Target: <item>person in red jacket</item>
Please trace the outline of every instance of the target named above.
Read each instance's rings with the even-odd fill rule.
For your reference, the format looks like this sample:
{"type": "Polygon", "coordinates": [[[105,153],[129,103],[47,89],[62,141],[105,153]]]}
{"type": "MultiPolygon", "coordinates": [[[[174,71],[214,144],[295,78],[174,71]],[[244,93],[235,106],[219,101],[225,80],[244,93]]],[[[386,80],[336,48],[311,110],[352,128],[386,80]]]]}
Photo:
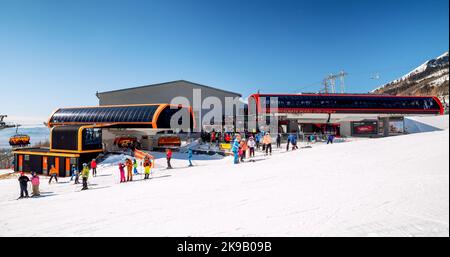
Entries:
{"type": "Polygon", "coordinates": [[[91,163],[90,164],[93,176],[95,177],[97,173],[96,168],[97,168],[97,164],[95,159],[92,159],[91,163]]]}
{"type": "Polygon", "coordinates": [[[171,163],[170,163],[172,156],[172,151],[169,147],[166,151],[167,167],[167,169],[172,169],[171,163]]]}

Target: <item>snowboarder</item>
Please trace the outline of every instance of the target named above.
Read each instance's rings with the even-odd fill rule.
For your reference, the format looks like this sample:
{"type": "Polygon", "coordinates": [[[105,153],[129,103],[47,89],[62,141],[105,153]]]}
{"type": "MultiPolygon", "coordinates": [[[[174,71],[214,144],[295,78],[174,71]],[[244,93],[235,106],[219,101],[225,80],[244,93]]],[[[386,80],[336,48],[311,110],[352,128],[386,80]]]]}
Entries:
{"type": "Polygon", "coordinates": [[[55,179],[58,184],[57,174],[58,172],[54,165],[51,165],[51,168],[49,172],[50,178],[48,184],[49,182],[49,185],[54,177],[55,179]]]}
{"type": "Polygon", "coordinates": [[[167,165],[167,169],[172,169],[171,162],[172,155],[172,151],[169,147],[167,150],[166,148],[166,153],[167,165]]]}
{"type": "Polygon", "coordinates": [[[123,163],[119,163],[118,166],[119,166],[120,176],[120,183],[126,182],[125,175],[125,165],[123,163]]]}
{"type": "Polygon", "coordinates": [[[255,155],[255,144],[256,144],[254,139],[252,135],[249,139],[247,144],[249,148],[249,157],[254,157],[255,155]]]}
{"type": "Polygon", "coordinates": [[[188,155],[189,167],[192,167],[193,166],[192,161],[193,156],[193,152],[191,148],[189,148],[188,151],[188,155]]]}
{"type": "Polygon", "coordinates": [[[133,168],[132,161],[130,159],[126,159],[125,166],[126,164],[127,172],[127,181],[132,181],[133,179],[132,166],[133,168]]]}
{"type": "Polygon", "coordinates": [[[139,173],[138,174],[138,170],[137,167],[138,169],[138,164],[136,159],[134,159],[133,162],[133,171],[134,175],[138,175],[139,173]]]}
{"type": "Polygon", "coordinates": [[[28,182],[31,180],[23,173],[25,172],[20,172],[20,177],[18,179],[20,187],[20,195],[19,199],[24,197],[27,198],[29,197],[28,192],[28,188],[27,190],[28,182]]]}
{"type": "Polygon", "coordinates": [[[97,169],[97,163],[95,159],[92,159],[91,163],[90,164],[92,171],[94,177],[96,177],[97,172],[96,167],[97,169]]]}
{"type": "Polygon", "coordinates": [[[85,163],[83,163],[82,177],[82,181],[83,185],[82,190],[86,190],[88,189],[88,185],[87,183],[89,175],[89,170],[90,172],[88,165],[85,163]]]}
{"type": "Polygon", "coordinates": [[[147,157],[144,162],[144,172],[145,174],[144,179],[149,179],[150,172],[151,166],[151,162],[147,157]]]}
{"type": "Polygon", "coordinates": [[[32,196],[39,196],[40,194],[39,187],[40,183],[40,179],[38,175],[37,174],[33,172],[32,175],[31,181],[32,187],[32,196]]]}
{"type": "Polygon", "coordinates": [[[265,152],[266,157],[269,153],[271,156],[272,152],[272,139],[269,133],[267,132],[263,138],[263,144],[265,151],[265,152]]]}

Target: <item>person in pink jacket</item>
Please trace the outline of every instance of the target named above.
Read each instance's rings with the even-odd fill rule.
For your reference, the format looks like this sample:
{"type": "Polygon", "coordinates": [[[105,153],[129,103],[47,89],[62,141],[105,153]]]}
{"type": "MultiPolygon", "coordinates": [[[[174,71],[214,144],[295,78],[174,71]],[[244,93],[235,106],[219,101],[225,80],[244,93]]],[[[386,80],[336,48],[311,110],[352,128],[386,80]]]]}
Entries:
{"type": "Polygon", "coordinates": [[[118,166],[119,166],[120,176],[120,183],[126,182],[125,173],[125,165],[123,163],[119,163],[118,166]]]}
{"type": "Polygon", "coordinates": [[[31,180],[32,188],[32,196],[40,196],[39,186],[40,184],[39,176],[35,173],[33,171],[31,180]]]}

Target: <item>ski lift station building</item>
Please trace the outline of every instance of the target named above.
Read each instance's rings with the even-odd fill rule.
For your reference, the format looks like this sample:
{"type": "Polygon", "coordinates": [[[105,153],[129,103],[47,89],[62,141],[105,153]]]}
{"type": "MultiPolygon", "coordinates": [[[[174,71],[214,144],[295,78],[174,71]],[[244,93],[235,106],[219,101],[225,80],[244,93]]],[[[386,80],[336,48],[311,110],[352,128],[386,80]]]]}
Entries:
{"type": "MultiPolygon", "coordinates": [[[[208,97],[215,96],[225,109],[226,98],[241,98],[240,94],[182,80],[170,82],[98,93],[99,105],[90,107],[78,107],[60,108],[53,112],[48,121],[51,142],[49,148],[23,148],[14,150],[16,171],[33,171],[46,175],[53,164],[58,170],[60,176],[69,176],[71,165],[76,165],[80,170],[82,165],[105,151],[114,151],[116,138],[133,136],[138,140],[142,149],[154,149],[158,138],[168,136],[167,134],[175,133],[177,137],[189,136],[188,132],[199,126],[202,130],[233,131],[233,129],[220,125],[216,127],[201,123],[203,117],[210,111],[209,106],[203,104],[208,97]],[[189,117],[189,122],[174,130],[169,122],[181,111],[184,117],[189,117]],[[182,96],[188,103],[175,105],[171,104],[173,98],[182,96]],[[196,100],[201,103],[196,105],[196,100]]],[[[431,96],[392,96],[368,94],[258,94],[250,95],[247,104],[240,102],[244,107],[242,113],[233,113],[232,117],[222,117],[222,121],[231,118],[235,125],[238,114],[244,116],[245,120],[253,116],[258,117],[258,129],[264,129],[260,121],[272,116],[277,117],[280,133],[297,133],[305,135],[314,133],[333,134],[340,136],[364,136],[371,137],[386,136],[404,133],[403,117],[413,115],[443,115],[443,107],[438,98],[431,96]],[[272,108],[271,103],[275,98],[277,102],[276,108],[272,108]]]]}

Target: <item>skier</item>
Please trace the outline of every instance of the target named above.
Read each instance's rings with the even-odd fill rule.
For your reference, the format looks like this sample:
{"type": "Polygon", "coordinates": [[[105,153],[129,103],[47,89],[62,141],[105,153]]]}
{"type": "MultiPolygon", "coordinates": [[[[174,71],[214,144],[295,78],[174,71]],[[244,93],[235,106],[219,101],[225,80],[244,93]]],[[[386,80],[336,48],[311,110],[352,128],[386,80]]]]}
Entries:
{"type": "Polygon", "coordinates": [[[286,152],[287,151],[289,151],[290,143],[292,142],[293,136],[292,134],[289,134],[287,140],[286,152]]]}
{"type": "Polygon", "coordinates": [[[171,162],[172,155],[172,151],[169,147],[166,151],[167,167],[167,169],[172,169],[171,162]]]}
{"type": "Polygon", "coordinates": [[[39,188],[40,182],[39,176],[34,172],[33,171],[31,180],[32,186],[32,196],[39,196],[40,194],[39,188]]]}
{"type": "Polygon", "coordinates": [[[330,143],[333,144],[334,136],[335,135],[330,134],[329,136],[328,134],[327,143],[328,144],[330,143]]]}
{"type": "Polygon", "coordinates": [[[256,146],[256,148],[259,152],[260,145],[261,137],[259,133],[258,132],[255,136],[256,146]]]}
{"type": "Polygon", "coordinates": [[[147,158],[146,158],[143,165],[144,165],[144,172],[145,174],[144,179],[149,179],[151,165],[151,161],[147,158]]]}
{"type": "Polygon", "coordinates": [[[234,155],[234,164],[238,164],[239,162],[239,140],[236,136],[233,142],[232,149],[232,151],[234,155]]]}
{"type": "Polygon", "coordinates": [[[79,175],[80,173],[78,169],[74,163],[72,166],[71,172],[72,170],[72,173],[70,181],[72,181],[73,177],[75,177],[75,181],[74,184],[79,184],[79,175]]]}
{"type": "Polygon", "coordinates": [[[276,141],[277,149],[281,147],[281,135],[279,132],[277,135],[276,141]]]}
{"type": "Polygon", "coordinates": [[[70,173],[70,181],[74,181],[73,180],[76,175],[76,166],[74,164],[71,166],[70,173]]]}
{"type": "Polygon", "coordinates": [[[82,181],[83,185],[82,190],[86,190],[88,189],[88,185],[87,183],[89,175],[89,170],[90,172],[88,165],[85,163],[83,163],[82,177],[82,181]]]}
{"type": "Polygon", "coordinates": [[[119,163],[118,166],[119,166],[120,176],[120,183],[126,182],[125,175],[125,165],[123,163],[119,163]]]}
{"type": "Polygon", "coordinates": [[[266,157],[269,153],[271,156],[272,152],[272,140],[270,134],[267,132],[263,138],[263,144],[265,151],[265,152],[266,157]]]}
{"type": "Polygon", "coordinates": [[[292,143],[292,150],[294,150],[298,149],[297,142],[297,135],[292,135],[291,141],[292,143]]]}
{"type": "Polygon", "coordinates": [[[240,158],[241,162],[243,162],[246,156],[246,154],[248,147],[247,143],[245,139],[243,139],[241,140],[240,149],[241,153],[240,154],[240,158]]]}
{"type": "Polygon", "coordinates": [[[90,164],[92,171],[94,177],[96,177],[97,171],[96,172],[97,164],[95,159],[92,159],[91,163],[90,164]]]}
{"type": "Polygon", "coordinates": [[[247,144],[249,148],[249,157],[254,157],[255,155],[255,144],[256,144],[254,139],[253,136],[250,136],[250,137],[247,144]]]}
{"type": "Polygon", "coordinates": [[[49,182],[49,185],[54,177],[55,179],[58,184],[57,174],[58,172],[54,165],[51,165],[51,168],[49,172],[50,178],[48,184],[49,182]]]}
{"type": "Polygon", "coordinates": [[[188,151],[188,155],[189,167],[192,167],[193,166],[192,161],[193,156],[193,152],[191,148],[189,148],[188,151]]]}
{"type": "Polygon", "coordinates": [[[29,180],[30,181],[28,177],[23,173],[25,172],[20,172],[20,177],[18,179],[20,186],[20,195],[19,199],[24,197],[27,198],[29,197],[27,188],[28,184],[29,180]]]}
{"type": "Polygon", "coordinates": [[[126,164],[127,172],[127,181],[132,181],[133,179],[132,166],[133,166],[131,161],[130,159],[126,159],[125,166],[126,164]]]}
{"type": "Polygon", "coordinates": [[[133,162],[133,169],[134,175],[138,175],[139,173],[138,174],[138,170],[137,167],[138,169],[138,164],[136,159],[134,159],[133,162]]]}

